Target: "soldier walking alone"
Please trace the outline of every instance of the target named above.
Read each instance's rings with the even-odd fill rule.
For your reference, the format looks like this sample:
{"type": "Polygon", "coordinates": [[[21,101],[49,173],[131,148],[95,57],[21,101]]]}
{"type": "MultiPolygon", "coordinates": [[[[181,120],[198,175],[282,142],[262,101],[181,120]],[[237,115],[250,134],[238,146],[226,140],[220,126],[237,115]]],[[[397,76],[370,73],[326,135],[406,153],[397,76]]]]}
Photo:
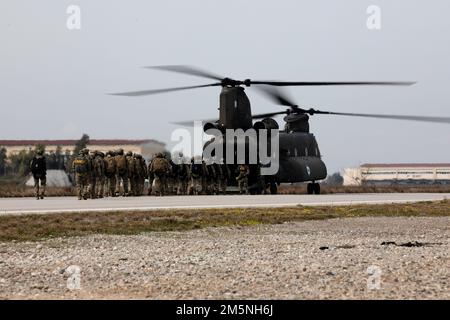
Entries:
{"type": "Polygon", "coordinates": [[[43,150],[38,150],[33,158],[30,163],[30,169],[33,176],[34,181],[34,185],[35,195],[37,200],[44,199],[46,184],[46,170],[47,172],[46,164],[46,160],[43,154],[43,150]],[[40,187],[41,185],[41,194],[40,191],[40,187]],[[41,183],[39,187],[39,182],[41,183]]]}

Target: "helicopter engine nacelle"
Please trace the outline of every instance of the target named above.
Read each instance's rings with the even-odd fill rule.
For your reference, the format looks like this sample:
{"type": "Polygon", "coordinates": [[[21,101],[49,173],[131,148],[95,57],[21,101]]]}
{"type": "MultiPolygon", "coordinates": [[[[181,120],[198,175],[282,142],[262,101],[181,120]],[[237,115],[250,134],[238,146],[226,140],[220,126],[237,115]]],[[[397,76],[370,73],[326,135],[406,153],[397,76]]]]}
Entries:
{"type": "Polygon", "coordinates": [[[254,123],[253,128],[257,131],[261,129],[265,129],[269,130],[274,129],[279,129],[279,125],[278,124],[274,119],[270,118],[266,118],[261,121],[258,121],[254,123]]]}
{"type": "Polygon", "coordinates": [[[214,129],[221,131],[220,126],[216,123],[206,122],[208,123],[205,123],[203,127],[203,130],[206,134],[207,130],[214,129]]]}

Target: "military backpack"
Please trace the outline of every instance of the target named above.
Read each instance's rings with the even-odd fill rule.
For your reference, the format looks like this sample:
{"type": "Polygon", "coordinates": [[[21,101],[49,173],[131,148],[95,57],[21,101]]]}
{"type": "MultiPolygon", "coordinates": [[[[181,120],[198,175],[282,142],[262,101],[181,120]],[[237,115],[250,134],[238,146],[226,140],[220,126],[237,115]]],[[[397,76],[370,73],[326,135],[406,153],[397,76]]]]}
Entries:
{"type": "Polygon", "coordinates": [[[46,159],[43,157],[38,156],[33,158],[31,164],[31,170],[32,174],[36,176],[40,175],[44,175],[46,172],[46,159]]]}
{"type": "Polygon", "coordinates": [[[123,155],[118,155],[120,156],[116,156],[116,164],[118,172],[122,174],[126,172],[127,170],[127,160],[125,156],[123,155]]]}
{"type": "Polygon", "coordinates": [[[168,163],[166,159],[162,158],[154,158],[152,164],[152,168],[155,174],[165,174],[168,170],[168,163]]]}
{"type": "Polygon", "coordinates": [[[88,160],[87,158],[82,156],[79,156],[75,158],[73,163],[74,165],[75,173],[82,174],[87,173],[89,168],[88,167],[88,160]]]}
{"type": "Polygon", "coordinates": [[[111,175],[115,174],[115,158],[113,156],[109,156],[107,157],[106,158],[106,171],[107,175],[111,176],[111,175]]]}

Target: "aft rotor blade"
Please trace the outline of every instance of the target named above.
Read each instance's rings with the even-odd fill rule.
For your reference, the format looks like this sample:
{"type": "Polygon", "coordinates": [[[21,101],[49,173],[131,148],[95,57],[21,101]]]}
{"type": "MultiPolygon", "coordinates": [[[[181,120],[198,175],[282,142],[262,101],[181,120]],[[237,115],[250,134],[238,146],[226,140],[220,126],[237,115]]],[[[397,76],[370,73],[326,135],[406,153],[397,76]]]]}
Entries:
{"type": "Polygon", "coordinates": [[[160,66],[153,66],[143,67],[145,68],[156,69],[173,72],[186,74],[205,78],[221,81],[224,77],[211,73],[212,72],[202,70],[198,68],[192,66],[182,65],[164,65],[160,66]]]}
{"type": "Polygon", "coordinates": [[[324,114],[337,115],[348,116],[363,117],[374,118],[387,119],[402,120],[415,121],[426,122],[443,123],[450,124],[450,117],[435,117],[427,116],[405,115],[397,115],[375,114],[349,113],[332,112],[316,110],[311,113],[314,114],[324,114]]]}
{"type": "Polygon", "coordinates": [[[368,85],[391,86],[409,86],[414,84],[417,82],[399,81],[401,82],[391,81],[387,82],[381,81],[369,81],[335,82],[331,82],[309,81],[296,82],[288,81],[255,81],[251,80],[250,83],[252,85],[256,85],[263,84],[261,85],[284,86],[335,86],[358,85],[368,85]]]}
{"type": "Polygon", "coordinates": [[[171,92],[187,90],[199,88],[218,86],[222,85],[220,84],[222,83],[212,83],[214,84],[210,84],[193,86],[178,87],[170,88],[157,89],[149,90],[137,91],[118,93],[111,93],[111,95],[126,96],[142,96],[155,94],[171,92]]]}
{"type": "Polygon", "coordinates": [[[273,116],[289,113],[286,111],[278,111],[280,112],[275,112],[259,114],[252,115],[252,119],[259,119],[268,118],[275,117],[273,116]]]}

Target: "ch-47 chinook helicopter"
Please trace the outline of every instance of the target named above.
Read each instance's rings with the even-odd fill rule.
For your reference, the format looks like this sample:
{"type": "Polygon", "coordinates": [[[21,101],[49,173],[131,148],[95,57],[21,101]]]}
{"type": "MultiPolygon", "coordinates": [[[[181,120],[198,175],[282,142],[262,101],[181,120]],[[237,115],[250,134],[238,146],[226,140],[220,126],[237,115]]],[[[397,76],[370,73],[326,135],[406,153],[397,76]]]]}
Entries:
{"type": "MultiPolygon", "coordinates": [[[[145,67],[186,74],[215,80],[215,82],[202,85],[117,93],[112,95],[131,96],[140,96],[209,87],[222,87],[219,102],[219,120],[204,121],[204,130],[215,128],[224,133],[226,129],[279,129],[278,124],[272,117],[286,113],[284,129],[279,132],[279,171],[273,176],[264,176],[265,186],[270,186],[270,193],[277,193],[277,186],[281,183],[308,182],[307,189],[308,194],[320,194],[320,185],[316,182],[326,178],[327,174],[325,163],[321,160],[321,156],[317,142],[313,134],[309,132],[309,117],[318,114],[364,117],[387,119],[407,120],[446,123],[450,123],[450,118],[421,116],[349,113],[334,112],[311,109],[304,109],[293,103],[289,97],[276,87],[289,86],[336,86],[349,85],[353,86],[378,85],[410,86],[415,82],[375,82],[371,81],[355,82],[279,81],[236,80],[231,78],[219,76],[210,72],[189,66],[174,65],[176,66],[165,66],[145,67]],[[252,114],[249,100],[245,92],[245,87],[256,86],[263,93],[278,104],[289,108],[285,110],[261,114],[252,114]]],[[[254,169],[250,165],[249,186],[253,186],[255,194],[261,192],[254,169]]],[[[177,124],[192,125],[194,121],[189,122],[177,122],[177,124]]]]}

